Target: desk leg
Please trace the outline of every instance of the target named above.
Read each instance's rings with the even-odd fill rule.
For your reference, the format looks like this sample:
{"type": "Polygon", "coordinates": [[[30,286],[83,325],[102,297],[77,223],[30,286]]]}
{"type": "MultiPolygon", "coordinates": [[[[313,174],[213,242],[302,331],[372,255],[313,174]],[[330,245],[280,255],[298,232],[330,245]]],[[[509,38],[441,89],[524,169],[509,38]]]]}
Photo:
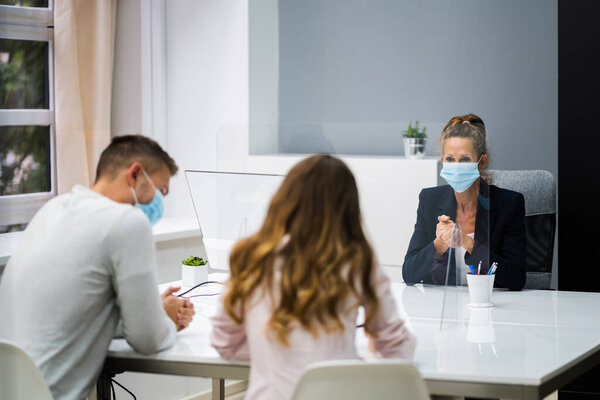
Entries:
{"type": "Polygon", "coordinates": [[[112,400],[111,393],[110,379],[105,379],[107,378],[100,377],[97,382],[96,389],[96,399],[99,400],[112,400]]]}
{"type": "Polygon", "coordinates": [[[213,378],[212,381],[212,400],[224,400],[225,394],[224,382],[225,380],[221,378],[213,378]]]}

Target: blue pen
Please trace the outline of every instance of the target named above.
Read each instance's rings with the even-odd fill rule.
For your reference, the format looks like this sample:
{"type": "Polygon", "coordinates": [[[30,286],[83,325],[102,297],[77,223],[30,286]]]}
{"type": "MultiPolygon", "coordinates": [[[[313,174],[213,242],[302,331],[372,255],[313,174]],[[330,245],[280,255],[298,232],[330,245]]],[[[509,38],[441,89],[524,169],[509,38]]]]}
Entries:
{"type": "Polygon", "coordinates": [[[476,274],[476,272],[473,265],[469,265],[469,266],[471,273],[472,274],[476,274]]]}

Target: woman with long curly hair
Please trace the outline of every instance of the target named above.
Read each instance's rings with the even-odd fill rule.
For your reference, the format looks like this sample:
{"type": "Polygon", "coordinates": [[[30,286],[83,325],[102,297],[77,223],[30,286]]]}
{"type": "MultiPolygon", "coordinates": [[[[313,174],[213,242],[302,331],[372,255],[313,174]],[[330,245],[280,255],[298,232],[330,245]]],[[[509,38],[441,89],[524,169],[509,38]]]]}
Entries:
{"type": "Polygon", "coordinates": [[[316,155],[305,159],[293,167],[272,199],[263,225],[257,233],[236,243],[230,255],[230,276],[225,294],[212,323],[211,343],[225,359],[249,359],[251,364],[249,385],[245,399],[285,399],[290,397],[303,369],[310,363],[326,360],[359,358],[355,347],[355,334],[359,307],[364,309],[364,327],[370,341],[370,347],[379,357],[410,358],[414,357],[415,339],[398,315],[389,280],[377,264],[371,247],[362,229],[358,192],[353,174],[341,160],[327,155],[316,155]]]}

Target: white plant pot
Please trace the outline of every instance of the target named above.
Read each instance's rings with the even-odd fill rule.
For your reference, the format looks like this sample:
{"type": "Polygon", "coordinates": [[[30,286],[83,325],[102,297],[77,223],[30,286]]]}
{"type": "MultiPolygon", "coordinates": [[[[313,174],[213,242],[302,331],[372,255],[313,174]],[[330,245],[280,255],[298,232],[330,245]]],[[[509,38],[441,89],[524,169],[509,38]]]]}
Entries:
{"type": "Polygon", "coordinates": [[[427,139],[425,138],[404,138],[404,147],[405,157],[411,159],[417,159],[424,158],[426,153],[425,150],[427,139]]]}
{"type": "Polygon", "coordinates": [[[208,264],[197,266],[191,266],[182,264],[182,286],[194,286],[201,283],[208,281],[208,264]]]}

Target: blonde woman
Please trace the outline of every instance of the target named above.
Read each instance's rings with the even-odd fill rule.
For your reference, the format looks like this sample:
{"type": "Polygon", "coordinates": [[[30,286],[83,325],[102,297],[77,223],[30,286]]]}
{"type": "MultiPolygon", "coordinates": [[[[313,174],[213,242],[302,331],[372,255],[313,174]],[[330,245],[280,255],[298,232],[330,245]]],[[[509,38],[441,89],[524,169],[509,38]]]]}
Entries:
{"type": "Polygon", "coordinates": [[[249,359],[252,366],[246,399],[285,399],[291,397],[295,384],[304,368],[310,363],[325,360],[358,358],[355,341],[358,308],[364,307],[365,329],[371,341],[371,348],[381,357],[413,358],[416,341],[398,315],[389,280],[376,263],[373,252],[362,231],[358,192],[353,175],[343,162],[333,156],[317,155],[301,161],[289,173],[271,202],[263,226],[256,234],[237,243],[230,256],[231,275],[223,301],[212,323],[211,343],[225,359],[249,359]]]}
{"type": "Polygon", "coordinates": [[[523,289],[526,279],[526,243],[524,198],[522,194],[486,183],[486,170],[489,158],[486,142],[486,128],[481,118],[473,114],[452,117],[440,134],[443,167],[440,175],[449,185],[423,189],[420,194],[415,227],[404,262],[402,272],[406,283],[427,283],[440,284],[456,282],[456,270],[460,272],[460,278],[464,277],[470,265],[477,269],[481,263],[482,273],[486,273],[492,263],[498,263],[494,286],[517,290],[523,289]],[[460,238],[454,238],[452,233],[455,225],[460,227],[460,238]],[[450,248],[454,249],[450,258],[450,273],[446,276],[450,248]]]}

